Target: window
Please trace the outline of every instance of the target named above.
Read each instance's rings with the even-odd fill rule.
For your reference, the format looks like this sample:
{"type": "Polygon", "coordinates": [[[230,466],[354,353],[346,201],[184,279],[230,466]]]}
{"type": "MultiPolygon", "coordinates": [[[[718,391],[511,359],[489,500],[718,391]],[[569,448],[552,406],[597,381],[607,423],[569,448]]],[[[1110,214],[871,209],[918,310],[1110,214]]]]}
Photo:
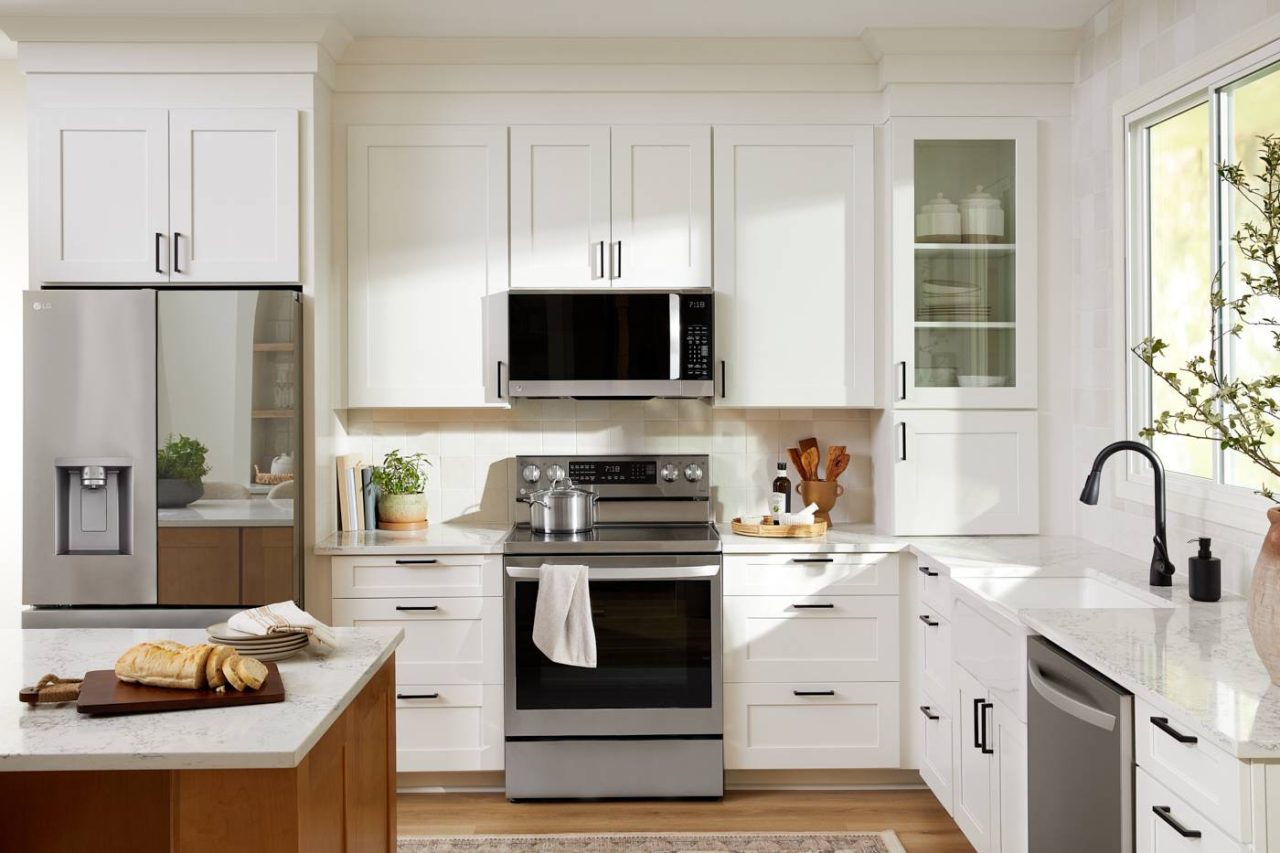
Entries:
{"type": "MultiPolygon", "coordinates": [[[[1162,361],[1171,369],[1194,355],[1208,353],[1210,345],[1210,286],[1219,268],[1229,297],[1240,295],[1246,263],[1231,239],[1244,223],[1261,218],[1259,212],[1216,178],[1216,162],[1240,162],[1251,176],[1261,170],[1258,136],[1280,134],[1280,63],[1272,63],[1256,70],[1245,69],[1188,87],[1173,101],[1130,122],[1131,311],[1130,346],[1150,333],[1169,344],[1162,361]]],[[[1280,491],[1280,484],[1242,455],[1222,451],[1215,442],[1185,437],[1155,436],[1152,443],[1172,475],[1171,487],[1191,491],[1230,486],[1244,496],[1265,484],[1280,491]]],[[[1244,377],[1280,372],[1280,361],[1268,329],[1247,330],[1239,337],[1217,342],[1218,358],[1228,374],[1244,377]]],[[[1181,409],[1179,396],[1139,364],[1130,370],[1131,425],[1134,433],[1163,411],[1181,409]]],[[[1280,306],[1254,305],[1258,316],[1280,317],[1280,306]]]]}

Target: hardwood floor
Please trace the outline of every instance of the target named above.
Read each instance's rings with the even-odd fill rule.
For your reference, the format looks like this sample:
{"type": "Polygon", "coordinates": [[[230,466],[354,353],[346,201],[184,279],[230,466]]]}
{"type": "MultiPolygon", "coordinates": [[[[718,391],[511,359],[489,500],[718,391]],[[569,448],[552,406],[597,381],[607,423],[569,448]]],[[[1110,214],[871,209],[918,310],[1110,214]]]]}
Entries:
{"type": "Polygon", "coordinates": [[[889,790],[885,791],[730,791],[722,801],[649,801],[510,803],[499,793],[400,794],[397,801],[400,835],[538,834],[585,832],[839,831],[893,829],[909,853],[947,853],[973,850],[957,826],[927,790],[889,790]]]}

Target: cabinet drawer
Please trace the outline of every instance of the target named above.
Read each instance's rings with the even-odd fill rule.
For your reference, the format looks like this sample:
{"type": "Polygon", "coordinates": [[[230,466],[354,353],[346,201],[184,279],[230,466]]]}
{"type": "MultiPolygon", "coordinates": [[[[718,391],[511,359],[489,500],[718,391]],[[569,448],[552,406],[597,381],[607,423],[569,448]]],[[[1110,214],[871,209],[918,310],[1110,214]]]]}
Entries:
{"type": "Polygon", "coordinates": [[[951,597],[949,569],[941,564],[931,561],[918,561],[915,567],[914,578],[920,599],[926,605],[945,618],[951,619],[951,597]]]}
{"type": "Polygon", "coordinates": [[[724,598],[725,646],[725,682],[842,681],[896,681],[899,677],[899,622],[897,597],[815,596],[732,596],[724,598]]]}
{"type": "MultiPolygon", "coordinates": [[[[918,740],[922,744],[919,773],[939,802],[950,815],[952,808],[952,760],[953,722],[950,712],[943,704],[934,703],[921,706],[917,711],[914,724],[920,726],[921,733],[918,740]]],[[[912,709],[907,709],[909,720],[912,709]]],[[[926,702],[930,701],[926,695],[926,702]]]]}
{"type": "Polygon", "coordinates": [[[1026,695],[1027,643],[1025,634],[1016,632],[1011,626],[995,621],[984,613],[985,605],[980,609],[953,594],[954,602],[951,621],[954,662],[966,670],[988,689],[990,695],[1012,710],[1021,721],[1026,722],[1026,695]]]}
{"type": "Polygon", "coordinates": [[[335,599],[333,605],[334,625],[403,628],[405,638],[396,651],[397,682],[404,684],[501,684],[503,680],[502,598],[402,598],[398,599],[335,599]]]}
{"type": "Polygon", "coordinates": [[[922,651],[922,680],[924,689],[927,695],[945,697],[950,695],[952,659],[951,636],[951,623],[929,606],[922,606],[916,617],[916,624],[922,635],[921,647],[922,651]]]}
{"type": "Polygon", "coordinates": [[[873,553],[832,553],[814,552],[799,554],[749,555],[725,558],[724,591],[726,595],[896,595],[899,590],[899,560],[897,554],[873,553]]]}
{"type": "Polygon", "coordinates": [[[726,769],[884,768],[899,766],[899,684],[892,682],[862,683],[821,682],[778,684],[725,684],[725,757],[726,769]]]}
{"type": "Polygon", "coordinates": [[[1250,848],[1230,836],[1184,800],[1139,767],[1136,772],[1135,817],[1136,841],[1136,853],[1236,853],[1244,853],[1250,848]],[[1178,827],[1185,831],[1201,833],[1199,837],[1187,837],[1178,827]]]}
{"type": "Polygon", "coordinates": [[[1249,842],[1251,825],[1248,765],[1221,749],[1195,736],[1191,728],[1175,718],[1170,717],[1143,700],[1135,699],[1135,759],[1153,778],[1237,839],[1249,842]],[[1195,738],[1194,742],[1181,742],[1179,738],[1195,738]]]}
{"type": "Polygon", "coordinates": [[[396,736],[397,770],[401,772],[501,770],[503,766],[503,685],[454,685],[397,683],[396,736]]]}
{"type": "Polygon", "coordinates": [[[385,598],[410,596],[461,597],[502,595],[502,561],[500,556],[468,555],[438,556],[423,555],[336,557],[332,560],[333,594],[334,598],[385,598]]]}

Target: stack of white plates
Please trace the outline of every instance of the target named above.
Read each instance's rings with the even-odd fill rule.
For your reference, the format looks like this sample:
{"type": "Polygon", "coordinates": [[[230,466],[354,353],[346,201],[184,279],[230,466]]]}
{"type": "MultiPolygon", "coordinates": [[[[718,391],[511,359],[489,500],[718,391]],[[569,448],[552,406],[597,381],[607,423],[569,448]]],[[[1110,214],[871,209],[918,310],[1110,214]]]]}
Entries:
{"type": "Polygon", "coordinates": [[[225,622],[207,627],[207,632],[211,642],[230,646],[243,655],[255,658],[261,661],[277,661],[291,657],[306,647],[309,641],[308,635],[303,632],[277,633],[264,636],[253,635],[231,629],[225,622]]]}

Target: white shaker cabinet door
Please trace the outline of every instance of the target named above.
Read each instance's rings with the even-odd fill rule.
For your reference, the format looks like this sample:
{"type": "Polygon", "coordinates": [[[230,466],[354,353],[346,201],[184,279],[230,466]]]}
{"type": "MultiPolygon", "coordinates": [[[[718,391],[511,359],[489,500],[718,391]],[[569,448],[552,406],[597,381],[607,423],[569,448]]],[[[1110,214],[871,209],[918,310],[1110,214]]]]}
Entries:
{"type": "Polygon", "coordinates": [[[998,838],[996,825],[998,804],[993,795],[997,793],[997,789],[992,747],[992,711],[995,703],[989,703],[986,689],[963,669],[956,665],[952,677],[954,708],[952,749],[953,763],[952,816],[978,853],[995,853],[998,838]]]}
{"type": "Polygon", "coordinates": [[[501,405],[497,363],[503,359],[499,316],[505,316],[507,281],[507,165],[505,128],[480,126],[352,126],[348,135],[348,405],[355,407],[402,406],[461,407],[501,405]]]}
{"type": "Polygon", "coordinates": [[[604,287],[609,286],[610,200],[610,129],[604,126],[533,126],[511,128],[511,287],[545,288],[604,287]]]}
{"type": "Polygon", "coordinates": [[[894,534],[899,535],[970,535],[1035,534],[1039,530],[1037,413],[1033,411],[974,412],[970,411],[917,411],[896,413],[893,468],[894,486],[894,534]]]}
{"type": "Polygon", "coordinates": [[[39,282],[128,283],[161,283],[169,280],[169,196],[167,111],[163,109],[113,109],[79,108],[40,111],[34,118],[33,144],[36,179],[32,182],[35,217],[31,247],[39,282]]]}
{"type": "Polygon", "coordinates": [[[170,155],[171,279],[175,282],[297,282],[299,278],[299,113],[292,109],[176,109],[170,111],[170,155]]]}
{"type": "Polygon", "coordinates": [[[842,407],[875,405],[875,351],[873,258],[874,160],[871,128],[859,126],[716,126],[714,148],[716,343],[720,365],[716,404],[739,407],[842,407]]]}
{"type": "Polygon", "coordinates": [[[709,126],[619,126],[611,129],[612,215],[609,273],[613,286],[647,288],[703,288],[711,286],[711,132],[709,126]]]}

